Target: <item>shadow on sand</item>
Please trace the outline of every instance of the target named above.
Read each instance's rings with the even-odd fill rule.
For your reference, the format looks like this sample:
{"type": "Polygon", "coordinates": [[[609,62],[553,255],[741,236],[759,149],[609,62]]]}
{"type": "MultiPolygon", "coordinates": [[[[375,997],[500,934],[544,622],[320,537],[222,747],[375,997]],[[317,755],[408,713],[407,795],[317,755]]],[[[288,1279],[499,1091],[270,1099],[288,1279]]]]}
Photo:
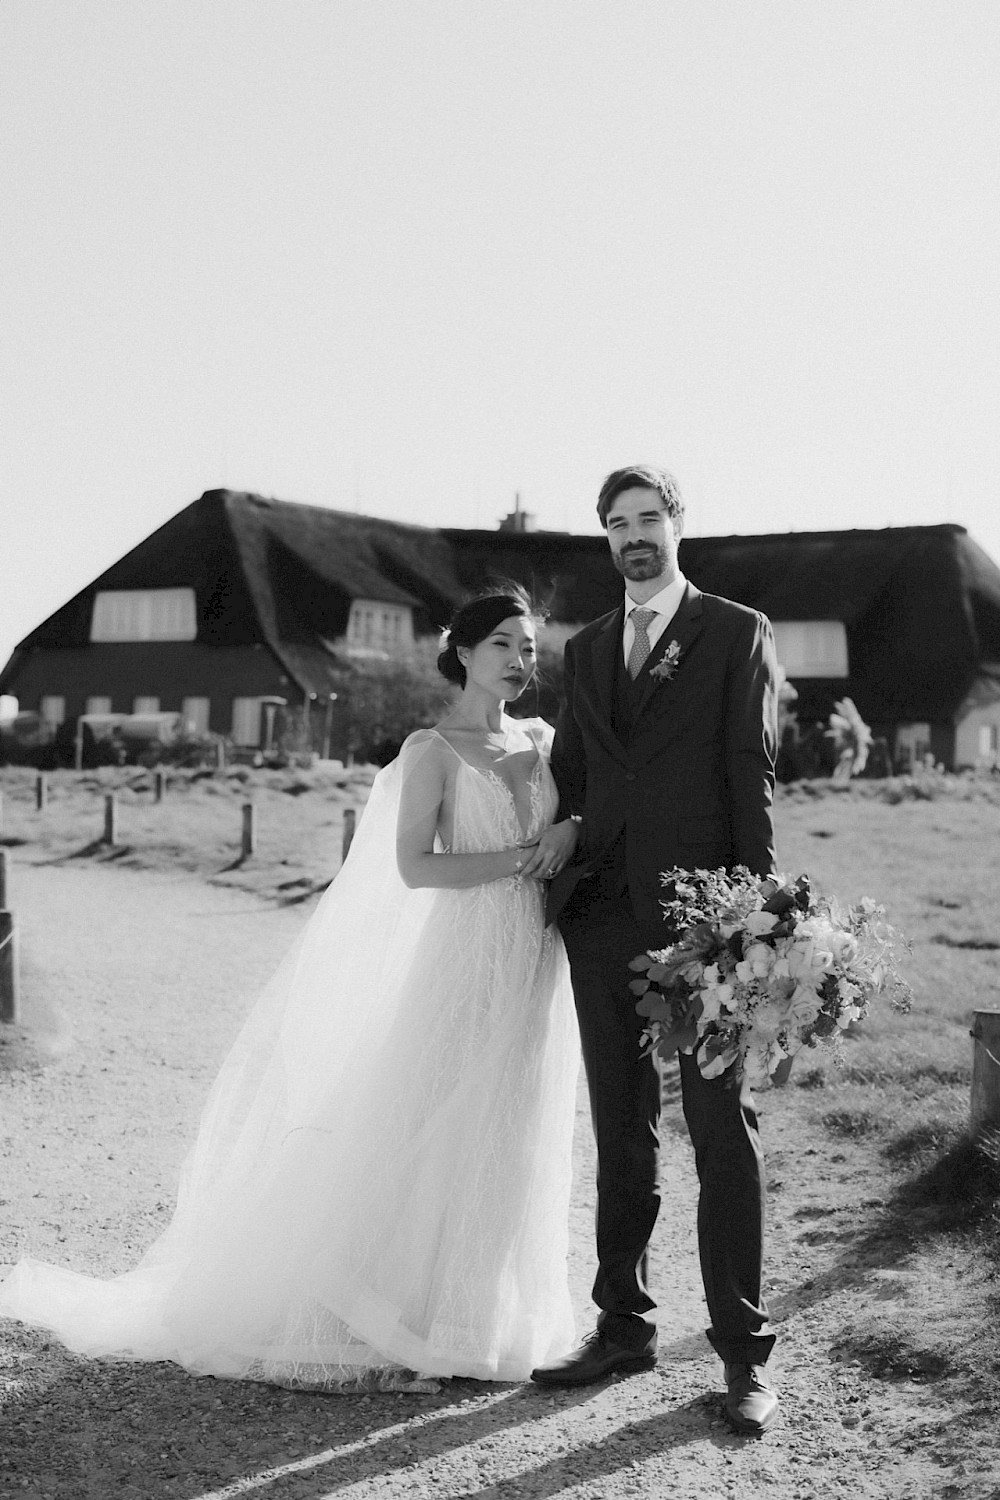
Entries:
{"type": "MultiPolygon", "coordinates": [[[[455,1379],[438,1394],[337,1396],[190,1376],[172,1365],[81,1361],[55,1351],[53,1380],[40,1394],[8,1403],[4,1477],[16,1476],[14,1490],[55,1497],[117,1496],[147,1500],[209,1500],[220,1494],[295,1495],[296,1500],[318,1500],[343,1487],[381,1479],[482,1441],[499,1457],[494,1439],[586,1404],[604,1389],[603,1383],[580,1391],[543,1391],[533,1385],[503,1386],[455,1379]]],[[[525,1472],[463,1491],[468,1495],[516,1496],[529,1473],[531,1496],[554,1496],[584,1476],[591,1482],[699,1437],[727,1446],[734,1438],[711,1428],[721,1408],[719,1395],[706,1394],[621,1427],[604,1443],[582,1442],[535,1462],[544,1438],[527,1443],[533,1460],[525,1472]]],[[[54,1356],[41,1334],[21,1334],[43,1360],[54,1356]]]]}

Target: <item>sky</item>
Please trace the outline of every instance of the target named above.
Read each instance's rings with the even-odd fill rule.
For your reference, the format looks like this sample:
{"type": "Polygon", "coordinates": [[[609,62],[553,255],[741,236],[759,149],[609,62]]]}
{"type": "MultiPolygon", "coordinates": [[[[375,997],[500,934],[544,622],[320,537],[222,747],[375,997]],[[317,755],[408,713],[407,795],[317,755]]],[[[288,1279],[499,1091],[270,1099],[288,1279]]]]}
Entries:
{"type": "Polygon", "coordinates": [[[0,662],[30,629],[204,490],[223,487],[434,526],[494,527],[519,497],[542,529],[596,532],[596,491],[608,470],[636,460],[666,463],[687,499],[691,535],[959,522],[1000,564],[1000,6],[993,0],[245,0],[1,0],[0,26],[0,662]]]}

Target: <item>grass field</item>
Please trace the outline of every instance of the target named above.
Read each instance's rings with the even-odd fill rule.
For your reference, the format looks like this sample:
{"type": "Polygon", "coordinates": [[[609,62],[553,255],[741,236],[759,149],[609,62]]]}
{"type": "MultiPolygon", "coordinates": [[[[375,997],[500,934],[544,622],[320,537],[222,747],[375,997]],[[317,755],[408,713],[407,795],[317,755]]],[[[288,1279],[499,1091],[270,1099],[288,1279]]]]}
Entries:
{"type": "Polygon", "coordinates": [[[882,901],[912,947],[905,969],[915,992],[912,1012],[904,1017],[877,1005],[864,1027],[846,1041],[841,1066],[823,1052],[799,1055],[788,1091],[768,1096],[769,1136],[790,1141],[768,1155],[772,1174],[795,1170],[795,1161],[811,1149],[822,1153],[828,1174],[799,1230],[804,1239],[826,1241],[834,1252],[829,1275],[870,1285],[873,1271],[883,1290],[862,1300],[843,1328],[842,1351],[885,1377],[950,1377],[957,1386],[995,1402],[1000,1382],[1000,1130],[978,1144],[968,1138],[972,1046],[970,1026],[974,1009],[1000,1010],[1000,791],[995,782],[932,777],[912,796],[887,783],[860,783],[846,790],[818,782],[780,790],[778,808],[779,854],[784,870],[808,870],[819,887],[852,900],[865,893],[882,901]]]}

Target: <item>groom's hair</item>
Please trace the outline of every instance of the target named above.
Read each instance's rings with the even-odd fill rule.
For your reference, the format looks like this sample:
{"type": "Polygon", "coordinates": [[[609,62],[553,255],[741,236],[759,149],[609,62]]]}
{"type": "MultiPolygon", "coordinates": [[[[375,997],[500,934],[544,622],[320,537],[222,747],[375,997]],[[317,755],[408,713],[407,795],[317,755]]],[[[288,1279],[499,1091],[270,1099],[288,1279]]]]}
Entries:
{"type": "Polygon", "coordinates": [[[612,472],[602,484],[597,503],[597,510],[602,526],[607,530],[607,516],[613,502],[623,491],[633,488],[648,488],[657,492],[661,497],[665,511],[672,520],[684,520],[684,503],[676,479],[665,468],[649,465],[632,465],[612,472]]]}

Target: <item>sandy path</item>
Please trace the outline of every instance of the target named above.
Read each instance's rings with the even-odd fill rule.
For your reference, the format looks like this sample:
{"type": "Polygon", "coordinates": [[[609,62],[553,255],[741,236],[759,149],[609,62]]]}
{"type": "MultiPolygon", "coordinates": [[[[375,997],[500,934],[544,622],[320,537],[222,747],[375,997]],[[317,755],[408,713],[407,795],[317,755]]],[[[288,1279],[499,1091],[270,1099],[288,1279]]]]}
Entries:
{"type": "MultiPolygon", "coordinates": [[[[250,1003],[312,911],[314,904],[274,907],[245,894],[171,875],[135,877],[108,867],[87,869],[23,865],[17,869],[15,894],[23,959],[23,1019],[45,1070],[14,1074],[13,1094],[4,1103],[4,1150],[12,1164],[44,1151],[20,1238],[4,1239],[3,1252],[55,1255],[51,1215],[37,1219],[50,1192],[65,1214],[65,1184],[88,1182],[75,1235],[89,1222],[92,1234],[60,1256],[84,1268],[124,1270],[123,1247],[144,1243],[136,1221],[164,1211],[211,1079],[250,1003]],[[100,1242],[113,1212],[122,1231],[100,1242]]],[[[703,1321],[693,1239],[694,1190],[687,1147],[680,1141],[664,1167],[663,1200],[679,1210],[662,1216],[656,1258],[690,1286],[690,1320],[674,1334],[696,1333],[703,1321]],[[672,1227],[681,1247],[665,1243],[672,1227]]],[[[582,1332],[591,1320],[593,1147],[582,1076],[576,1137],[571,1271],[574,1303],[582,1332]]]]}
{"type": "MultiPolygon", "coordinates": [[[[43,1380],[10,1379],[17,1417],[29,1435],[17,1461],[0,1459],[0,1500],[15,1496],[83,1500],[112,1493],[136,1500],[231,1500],[248,1493],[278,1500],[427,1495],[505,1500],[529,1496],[616,1497],[637,1494],[705,1500],[766,1494],[777,1500],[843,1496],[918,1497],[942,1494],[934,1461],[892,1442],[930,1411],[876,1394],[862,1372],[832,1364],[827,1353],[837,1331],[823,1305],[781,1296],[787,1321],[775,1371],[784,1388],[785,1422],[761,1444],[738,1440],[721,1422],[720,1367],[702,1337],[703,1312],[694,1236],[694,1187],[690,1153],[674,1106],[667,1110],[664,1202],[654,1253],[655,1280],[681,1291],[682,1321],[661,1329],[661,1360],[655,1372],[572,1394],[454,1382],[438,1396],[333,1399],[188,1378],[165,1367],[107,1367],[69,1360],[29,1334],[7,1363],[42,1364],[43,1380]]],[[[107,1273],[128,1267],[169,1215],[176,1175],[209,1082],[243,1012],[312,908],[270,906],[243,892],[208,886],[191,876],[17,864],[11,882],[23,948],[25,1034],[1,1048],[4,1260],[23,1252],[107,1273]]],[[[593,1153],[584,1096],[580,1091],[570,1277],[581,1333],[591,1325],[593,1153]]],[[[780,1294],[801,1281],[798,1252],[780,1238],[768,1266],[780,1294]]],[[[983,1496],[987,1490],[961,1486],[946,1493],[983,1496]]]]}

